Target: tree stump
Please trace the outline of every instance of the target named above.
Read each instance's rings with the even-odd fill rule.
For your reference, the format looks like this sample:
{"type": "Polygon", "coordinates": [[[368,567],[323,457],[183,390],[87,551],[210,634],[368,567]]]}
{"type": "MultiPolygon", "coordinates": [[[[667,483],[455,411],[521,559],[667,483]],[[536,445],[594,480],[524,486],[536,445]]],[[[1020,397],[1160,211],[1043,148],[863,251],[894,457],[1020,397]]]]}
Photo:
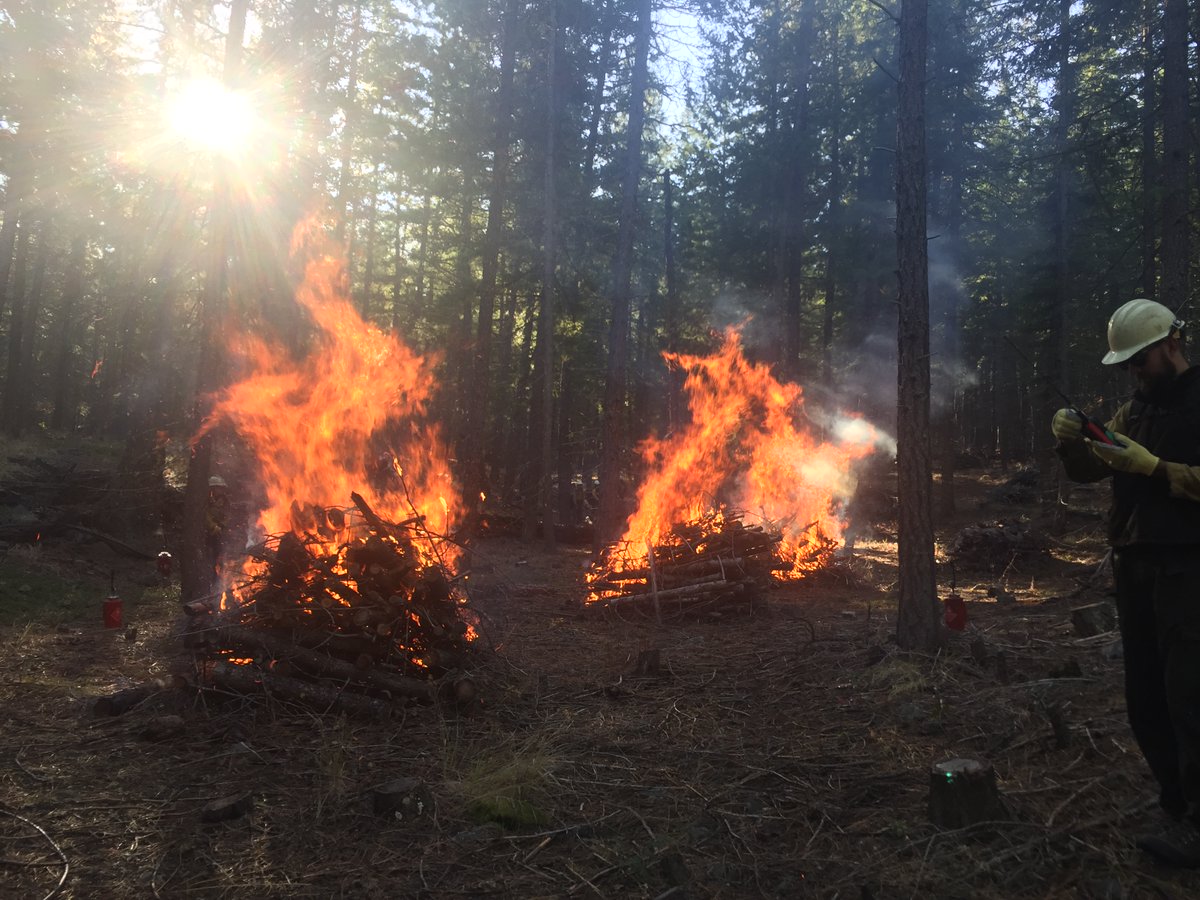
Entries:
{"type": "Polygon", "coordinates": [[[428,788],[419,780],[411,778],[399,778],[371,789],[370,793],[373,810],[377,815],[393,816],[399,818],[432,814],[433,806],[432,796],[428,788]]]}
{"type": "Polygon", "coordinates": [[[956,829],[980,822],[1003,818],[1003,807],[997,788],[994,769],[989,763],[965,758],[956,758],[933,764],[931,768],[928,813],[930,821],[942,828],[956,829]]]}

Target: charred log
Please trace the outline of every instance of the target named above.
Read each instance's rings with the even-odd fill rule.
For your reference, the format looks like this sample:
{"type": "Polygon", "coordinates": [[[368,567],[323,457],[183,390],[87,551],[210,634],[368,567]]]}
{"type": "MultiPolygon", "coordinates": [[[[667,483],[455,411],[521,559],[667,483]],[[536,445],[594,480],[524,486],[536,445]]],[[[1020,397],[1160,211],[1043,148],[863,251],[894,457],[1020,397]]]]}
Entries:
{"type": "Polygon", "coordinates": [[[227,662],[212,663],[209,679],[215,686],[244,695],[269,695],[326,711],[385,718],[390,716],[393,707],[390,701],[352,693],[312,681],[266,672],[251,666],[237,665],[227,662]]]}

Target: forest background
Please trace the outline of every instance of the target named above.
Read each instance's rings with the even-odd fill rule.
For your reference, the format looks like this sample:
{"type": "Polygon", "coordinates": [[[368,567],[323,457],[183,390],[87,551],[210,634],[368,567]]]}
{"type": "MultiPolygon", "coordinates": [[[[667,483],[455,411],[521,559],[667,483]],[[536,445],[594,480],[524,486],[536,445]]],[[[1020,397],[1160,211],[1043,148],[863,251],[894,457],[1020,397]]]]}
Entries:
{"type": "MultiPolygon", "coordinates": [[[[440,362],[432,418],[445,424],[467,495],[523,507],[527,527],[574,517],[572,487],[636,476],[638,439],[680,423],[679,385],[662,352],[706,352],[724,327],[739,324],[749,354],[805,388],[810,414],[848,412],[896,432],[898,7],[870,0],[660,3],[656,0],[513,0],[422,3],[323,0],[141,3],[134,0],[15,0],[0,10],[0,373],[0,423],[7,434],[69,431],[121,441],[130,500],[113,513],[134,520],[157,508],[168,451],[196,435],[208,395],[232,376],[224,348],[232,329],[304,346],[310,328],[291,296],[299,271],[290,247],[297,223],[313,216],[347,256],[346,292],[364,317],[440,362]],[[211,101],[190,91],[203,76],[242,98],[211,101]]],[[[1109,412],[1126,388],[1121,374],[1097,366],[1107,314],[1130,296],[1152,296],[1178,309],[1188,294],[1194,147],[1195,10],[1181,0],[1142,3],[931,0],[924,81],[933,428],[942,510],[953,508],[954,469],[966,459],[1010,464],[1048,451],[1048,410],[1063,403],[1050,384],[1097,413],[1109,412]]],[[[193,456],[188,502],[195,511],[214,463],[204,441],[193,456]]],[[[616,488],[600,492],[600,522],[620,519],[616,488]]]]}

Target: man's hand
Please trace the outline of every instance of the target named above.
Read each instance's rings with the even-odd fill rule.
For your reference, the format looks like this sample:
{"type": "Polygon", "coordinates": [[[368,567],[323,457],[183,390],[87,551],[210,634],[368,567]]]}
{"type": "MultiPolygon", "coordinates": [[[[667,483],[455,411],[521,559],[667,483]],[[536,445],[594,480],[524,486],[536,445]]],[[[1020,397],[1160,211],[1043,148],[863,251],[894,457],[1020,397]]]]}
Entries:
{"type": "Polygon", "coordinates": [[[1086,439],[1091,451],[1095,456],[1115,470],[1148,476],[1153,474],[1160,460],[1144,447],[1122,434],[1114,432],[1113,437],[1125,446],[1121,447],[1086,439]]]}
{"type": "Polygon", "coordinates": [[[1052,421],[1052,432],[1057,439],[1064,441],[1079,439],[1082,435],[1082,419],[1071,409],[1064,408],[1058,410],[1055,414],[1052,421]]]}

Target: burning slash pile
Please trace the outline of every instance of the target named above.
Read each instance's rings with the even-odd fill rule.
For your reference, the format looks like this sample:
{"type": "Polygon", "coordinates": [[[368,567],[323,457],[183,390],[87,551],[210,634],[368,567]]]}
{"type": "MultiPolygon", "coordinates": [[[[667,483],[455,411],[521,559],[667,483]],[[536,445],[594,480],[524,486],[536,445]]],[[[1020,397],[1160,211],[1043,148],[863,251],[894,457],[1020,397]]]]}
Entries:
{"type": "MultiPolygon", "coordinates": [[[[449,453],[427,414],[434,385],[432,362],[417,355],[395,337],[364,322],[344,297],[342,263],[335,256],[310,257],[296,298],[311,318],[312,336],[308,354],[300,359],[288,348],[245,334],[236,346],[245,377],[219,395],[205,428],[229,427],[257,461],[256,479],[266,494],[255,524],[259,534],[273,536],[248,550],[241,567],[218,571],[223,588],[215,611],[206,600],[189,604],[191,643],[202,645],[202,673],[212,682],[237,692],[269,692],[323,708],[382,713],[396,697],[430,700],[445,690],[457,701],[468,700],[474,689],[462,673],[475,633],[452,573],[463,548],[443,536],[452,533],[463,508],[449,471],[449,453]]],[[[297,236],[310,247],[319,240],[314,231],[297,236]]]]}
{"type": "Polygon", "coordinates": [[[256,572],[227,590],[218,612],[202,601],[189,604],[191,643],[203,649],[203,674],[212,684],[242,693],[266,691],[282,697],[353,712],[385,713],[391,699],[434,700],[437,689],[432,679],[442,678],[440,690],[447,699],[466,700],[474,689],[461,672],[475,635],[445,567],[428,559],[438,548],[438,540],[426,530],[420,516],[396,524],[384,520],[355,492],[355,510],[296,506],[293,511],[296,528],[253,549],[248,567],[256,572]]]}
{"type": "Polygon", "coordinates": [[[656,610],[714,602],[752,600],[768,582],[798,580],[828,564],[843,535],[840,509],[855,489],[853,463],[872,452],[878,440],[875,430],[860,419],[842,419],[823,429],[816,427],[803,410],[801,387],[778,381],[766,366],[749,362],[742,352],[738,332],[730,329],[718,351],[708,357],[667,354],[668,362],[684,370],[690,421],[667,439],[649,439],[640,447],[647,473],[637,493],[637,505],[620,540],[609,546],[588,573],[589,602],[599,607],[650,606],[656,610]],[[749,526],[735,510],[754,510],[768,526],[749,526]]]}
{"type": "MultiPolygon", "coordinates": [[[[744,514],[706,513],[692,522],[673,527],[657,545],[635,549],[628,541],[611,544],[588,575],[595,606],[671,609],[700,604],[752,602],[777,573],[791,570],[793,563],[784,559],[779,551],[784,538],[783,532],[743,523],[744,514]]],[[[808,549],[808,563],[815,568],[823,566],[838,544],[825,540],[813,543],[808,549]]]]}

